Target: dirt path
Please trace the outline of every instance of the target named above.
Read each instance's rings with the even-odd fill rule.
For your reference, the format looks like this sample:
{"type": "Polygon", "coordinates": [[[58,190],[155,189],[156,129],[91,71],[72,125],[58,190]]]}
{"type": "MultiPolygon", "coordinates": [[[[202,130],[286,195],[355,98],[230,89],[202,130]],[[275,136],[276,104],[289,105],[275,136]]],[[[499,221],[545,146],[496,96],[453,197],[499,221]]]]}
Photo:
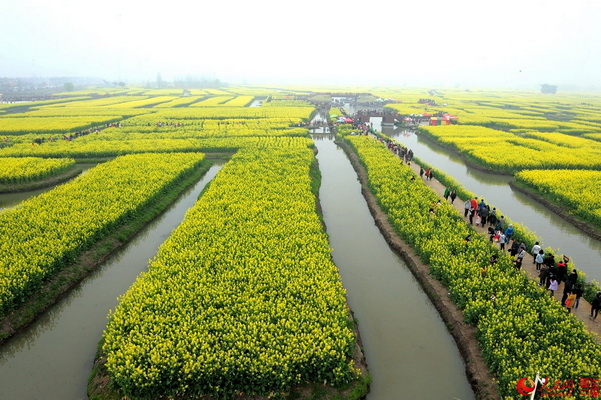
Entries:
{"type": "MultiPolygon", "coordinates": [[[[582,297],[578,308],[572,310],[573,314],[584,323],[585,327],[592,333],[596,341],[601,344],[601,317],[597,317],[597,321],[593,321],[589,318],[591,308],[590,304],[582,297]]],[[[522,268],[532,279],[538,281],[538,273],[533,262],[533,256],[527,255],[524,260],[522,268]]],[[[426,180],[424,174],[423,181],[430,187],[441,196],[444,201],[443,195],[446,187],[436,179],[426,180]]],[[[453,205],[462,216],[464,212],[464,203],[465,199],[456,198],[453,205]]],[[[555,292],[555,299],[560,302],[563,294],[564,283],[562,282],[559,287],[555,292]]],[[[474,223],[473,228],[479,233],[488,237],[487,227],[476,226],[474,223]]],[[[418,176],[420,167],[417,163],[412,163],[411,167],[418,176]]],[[[464,218],[468,223],[468,218],[464,218]]]]}

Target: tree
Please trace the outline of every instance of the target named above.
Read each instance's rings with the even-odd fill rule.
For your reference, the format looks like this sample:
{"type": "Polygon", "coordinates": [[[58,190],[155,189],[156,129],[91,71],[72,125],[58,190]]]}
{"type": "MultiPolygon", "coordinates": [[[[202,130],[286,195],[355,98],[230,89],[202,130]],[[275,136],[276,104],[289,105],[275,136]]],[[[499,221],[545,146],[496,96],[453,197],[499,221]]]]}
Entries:
{"type": "Polygon", "coordinates": [[[74,84],[71,82],[65,82],[64,85],[64,90],[67,91],[73,91],[74,89],[74,84]]]}

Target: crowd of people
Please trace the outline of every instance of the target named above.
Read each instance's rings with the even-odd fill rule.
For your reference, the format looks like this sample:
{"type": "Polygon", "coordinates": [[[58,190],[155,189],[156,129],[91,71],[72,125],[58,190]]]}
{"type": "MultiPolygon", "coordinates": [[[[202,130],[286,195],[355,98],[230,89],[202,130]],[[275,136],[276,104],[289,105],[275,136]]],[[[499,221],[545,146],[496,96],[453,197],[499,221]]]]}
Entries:
{"type": "MultiPolygon", "coordinates": [[[[179,122],[167,122],[159,121],[154,125],[157,127],[182,127],[183,125],[183,123],[179,122]]],[[[151,126],[151,125],[150,121],[147,125],[147,126],[151,126]]]]}
{"type": "MultiPolygon", "coordinates": [[[[526,243],[515,238],[515,229],[513,224],[507,224],[503,215],[498,215],[495,207],[491,208],[484,200],[475,197],[464,202],[464,218],[468,219],[470,224],[483,227],[488,227],[487,231],[491,242],[498,245],[500,251],[507,251],[512,259],[514,267],[520,270],[528,253],[532,258],[532,262],[538,272],[539,286],[546,288],[552,297],[563,282],[561,303],[570,313],[573,308],[578,308],[584,290],[583,286],[578,280],[578,273],[576,268],[569,272],[569,257],[563,254],[558,262],[555,255],[551,252],[545,253],[538,241],[528,250],[526,243]]],[[[591,305],[591,319],[595,321],[598,313],[601,308],[601,292],[599,292],[591,305]]],[[[447,200],[446,194],[452,189],[447,187],[444,196],[447,200]]]]}
{"type": "MultiPolygon", "coordinates": [[[[558,261],[552,252],[545,252],[538,241],[529,249],[524,241],[519,240],[515,237],[515,228],[512,223],[507,223],[504,215],[499,214],[497,209],[487,204],[483,198],[475,197],[464,202],[464,216],[470,224],[487,228],[489,240],[499,246],[499,250],[508,252],[516,269],[520,271],[528,253],[532,258],[532,262],[538,272],[539,286],[546,288],[552,297],[563,282],[561,303],[569,313],[578,308],[584,292],[583,284],[578,281],[578,272],[575,268],[569,273],[569,257],[565,255],[560,256],[558,261]]],[[[400,156],[403,161],[410,163],[401,154],[410,154],[413,159],[413,152],[392,141],[377,137],[382,142],[394,153],[400,156]]],[[[601,308],[601,291],[596,294],[591,303],[590,318],[595,322],[601,308]]],[[[446,186],[443,195],[445,200],[453,204],[457,196],[456,188],[446,186]]],[[[422,179],[431,180],[433,176],[431,168],[424,169],[420,166],[419,174],[422,179]]],[[[497,256],[493,255],[489,261],[492,267],[497,261],[497,256]]],[[[437,203],[430,208],[430,213],[435,214],[437,203]]],[[[464,240],[469,243],[472,235],[468,235],[464,240]]],[[[486,275],[486,267],[482,273],[486,275]]]]}
{"type": "MultiPolygon", "coordinates": [[[[32,141],[32,146],[40,145],[46,142],[55,142],[60,140],[71,141],[78,138],[92,133],[96,133],[100,132],[100,128],[96,127],[97,128],[90,128],[86,130],[82,130],[74,133],[69,134],[57,135],[50,135],[48,138],[38,137],[32,141]]],[[[106,128],[118,128],[122,127],[122,122],[112,122],[106,124],[106,128]]],[[[5,136],[3,142],[8,145],[9,142],[9,138],[5,136]]]]}
{"type": "Polygon", "coordinates": [[[61,136],[50,136],[46,139],[42,137],[39,137],[33,140],[32,145],[40,145],[47,141],[50,142],[55,142],[59,140],[71,141],[75,139],[89,134],[93,132],[96,133],[100,131],[98,128],[94,129],[89,128],[91,129],[76,132],[72,134],[64,134],[61,136]]]}
{"type": "MultiPolygon", "coordinates": [[[[396,155],[405,163],[409,165],[413,159],[414,155],[413,150],[403,146],[396,142],[392,140],[381,137],[376,134],[375,138],[385,145],[392,153],[396,155]]],[[[369,123],[364,124],[358,124],[358,127],[361,131],[363,135],[367,135],[371,133],[376,133],[373,129],[373,124],[369,123]]]]}

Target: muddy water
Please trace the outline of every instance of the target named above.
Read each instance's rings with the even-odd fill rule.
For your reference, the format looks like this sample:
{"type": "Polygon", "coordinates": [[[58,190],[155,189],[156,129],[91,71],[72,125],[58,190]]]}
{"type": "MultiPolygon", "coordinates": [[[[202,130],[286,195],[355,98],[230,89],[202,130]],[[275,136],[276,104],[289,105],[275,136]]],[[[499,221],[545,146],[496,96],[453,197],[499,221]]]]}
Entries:
{"type": "Polygon", "coordinates": [[[507,215],[514,221],[521,223],[537,234],[543,241],[542,246],[560,250],[558,254],[568,254],[579,269],[585,272],[589,279],[601,280],[601,241],[592,238],[534,200],[520,192],[513,190],[507,184],[513,177],[486,173],[467,166],[459,156],[426,139],[421,138],[413,132],[385,127],[382,131],[387,135],[393,137],[413,150],[416,156],[453,177],[462,184],[465,188],[488,201],[507,215]]]}
{"type": "Polygon", "coordinates": [[[0,194],[0,209],[9,208],[13,207],[22,202],[32,197],[46,192],[52,189],[55,186],[40,189],[23,192],[11,193],[4,193],[0,194]]]}
{"type": "Polygon", "coordinates": [[[322,176],[320,199],[335,262],[340,271],[350,305],[359,321],[359,327],[368,365],[373,381],[368,399],[377,400],[420,399],[473,399],[474,395],[467,381],[462,360],[454,342],[440,317],[402,260],[392,252],[378,230],[363,198],[357,176],[346,156],[332,141],[332,135],[324,136],[314,135],[318,152],[317,156],[322,176]]]}
{"type": "Polygon", "coordinates": [[[158,247],[182,220],[186,211],[195,203],[201,191],[222,167],[215,164],[199,182],[189,189],[161,216],[144,229],[129,245],[122,249],[54,307],[41,317],[35,324],[0,348],[0,399],[59,399],[63,400],[86,399],[87,380],[92,367],[96,347],[106,325],[108,312],[116,306],[118,297],[126,291],[140,273],[146,269],[149,259],[155,256],[158,247]]]}

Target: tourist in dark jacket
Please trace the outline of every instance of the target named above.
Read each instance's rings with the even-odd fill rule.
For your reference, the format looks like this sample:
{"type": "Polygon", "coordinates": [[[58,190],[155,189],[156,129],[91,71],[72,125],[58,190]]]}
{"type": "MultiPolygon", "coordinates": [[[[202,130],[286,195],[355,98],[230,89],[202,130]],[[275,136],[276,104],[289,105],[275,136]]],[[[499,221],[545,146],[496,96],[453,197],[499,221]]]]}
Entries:
{"type": "Polygon", "coordinates": [[[549,268],[546,264],[542,264],[540,269],[539,272],[539,286],[547,287],[548,286],[549,268]]]}
{"type": "Polygon", "coordinates": [[[591,313],[590,317],[593,321],[596,320],[598,313],[601,308],[601,290],[599,293],[598,291],[594,299],[592,300],[591,305],[591,313]]]}
{"type": "Polygon", "coordinates": [[[576,285],[578,278],[578,274],[576,270],[577,269],[573,269],[573,270],[568,276],[568,280],[572,285],[576,285]]]}
{"type": "Polygon", "coordinates": [[[584,290],[583,292],[582,285],[580,284],[576,284],[572,291],[576,296],[575,305],[574,303],[574,308],[578,308],[580,299],[582,297],[584,290]]]}

